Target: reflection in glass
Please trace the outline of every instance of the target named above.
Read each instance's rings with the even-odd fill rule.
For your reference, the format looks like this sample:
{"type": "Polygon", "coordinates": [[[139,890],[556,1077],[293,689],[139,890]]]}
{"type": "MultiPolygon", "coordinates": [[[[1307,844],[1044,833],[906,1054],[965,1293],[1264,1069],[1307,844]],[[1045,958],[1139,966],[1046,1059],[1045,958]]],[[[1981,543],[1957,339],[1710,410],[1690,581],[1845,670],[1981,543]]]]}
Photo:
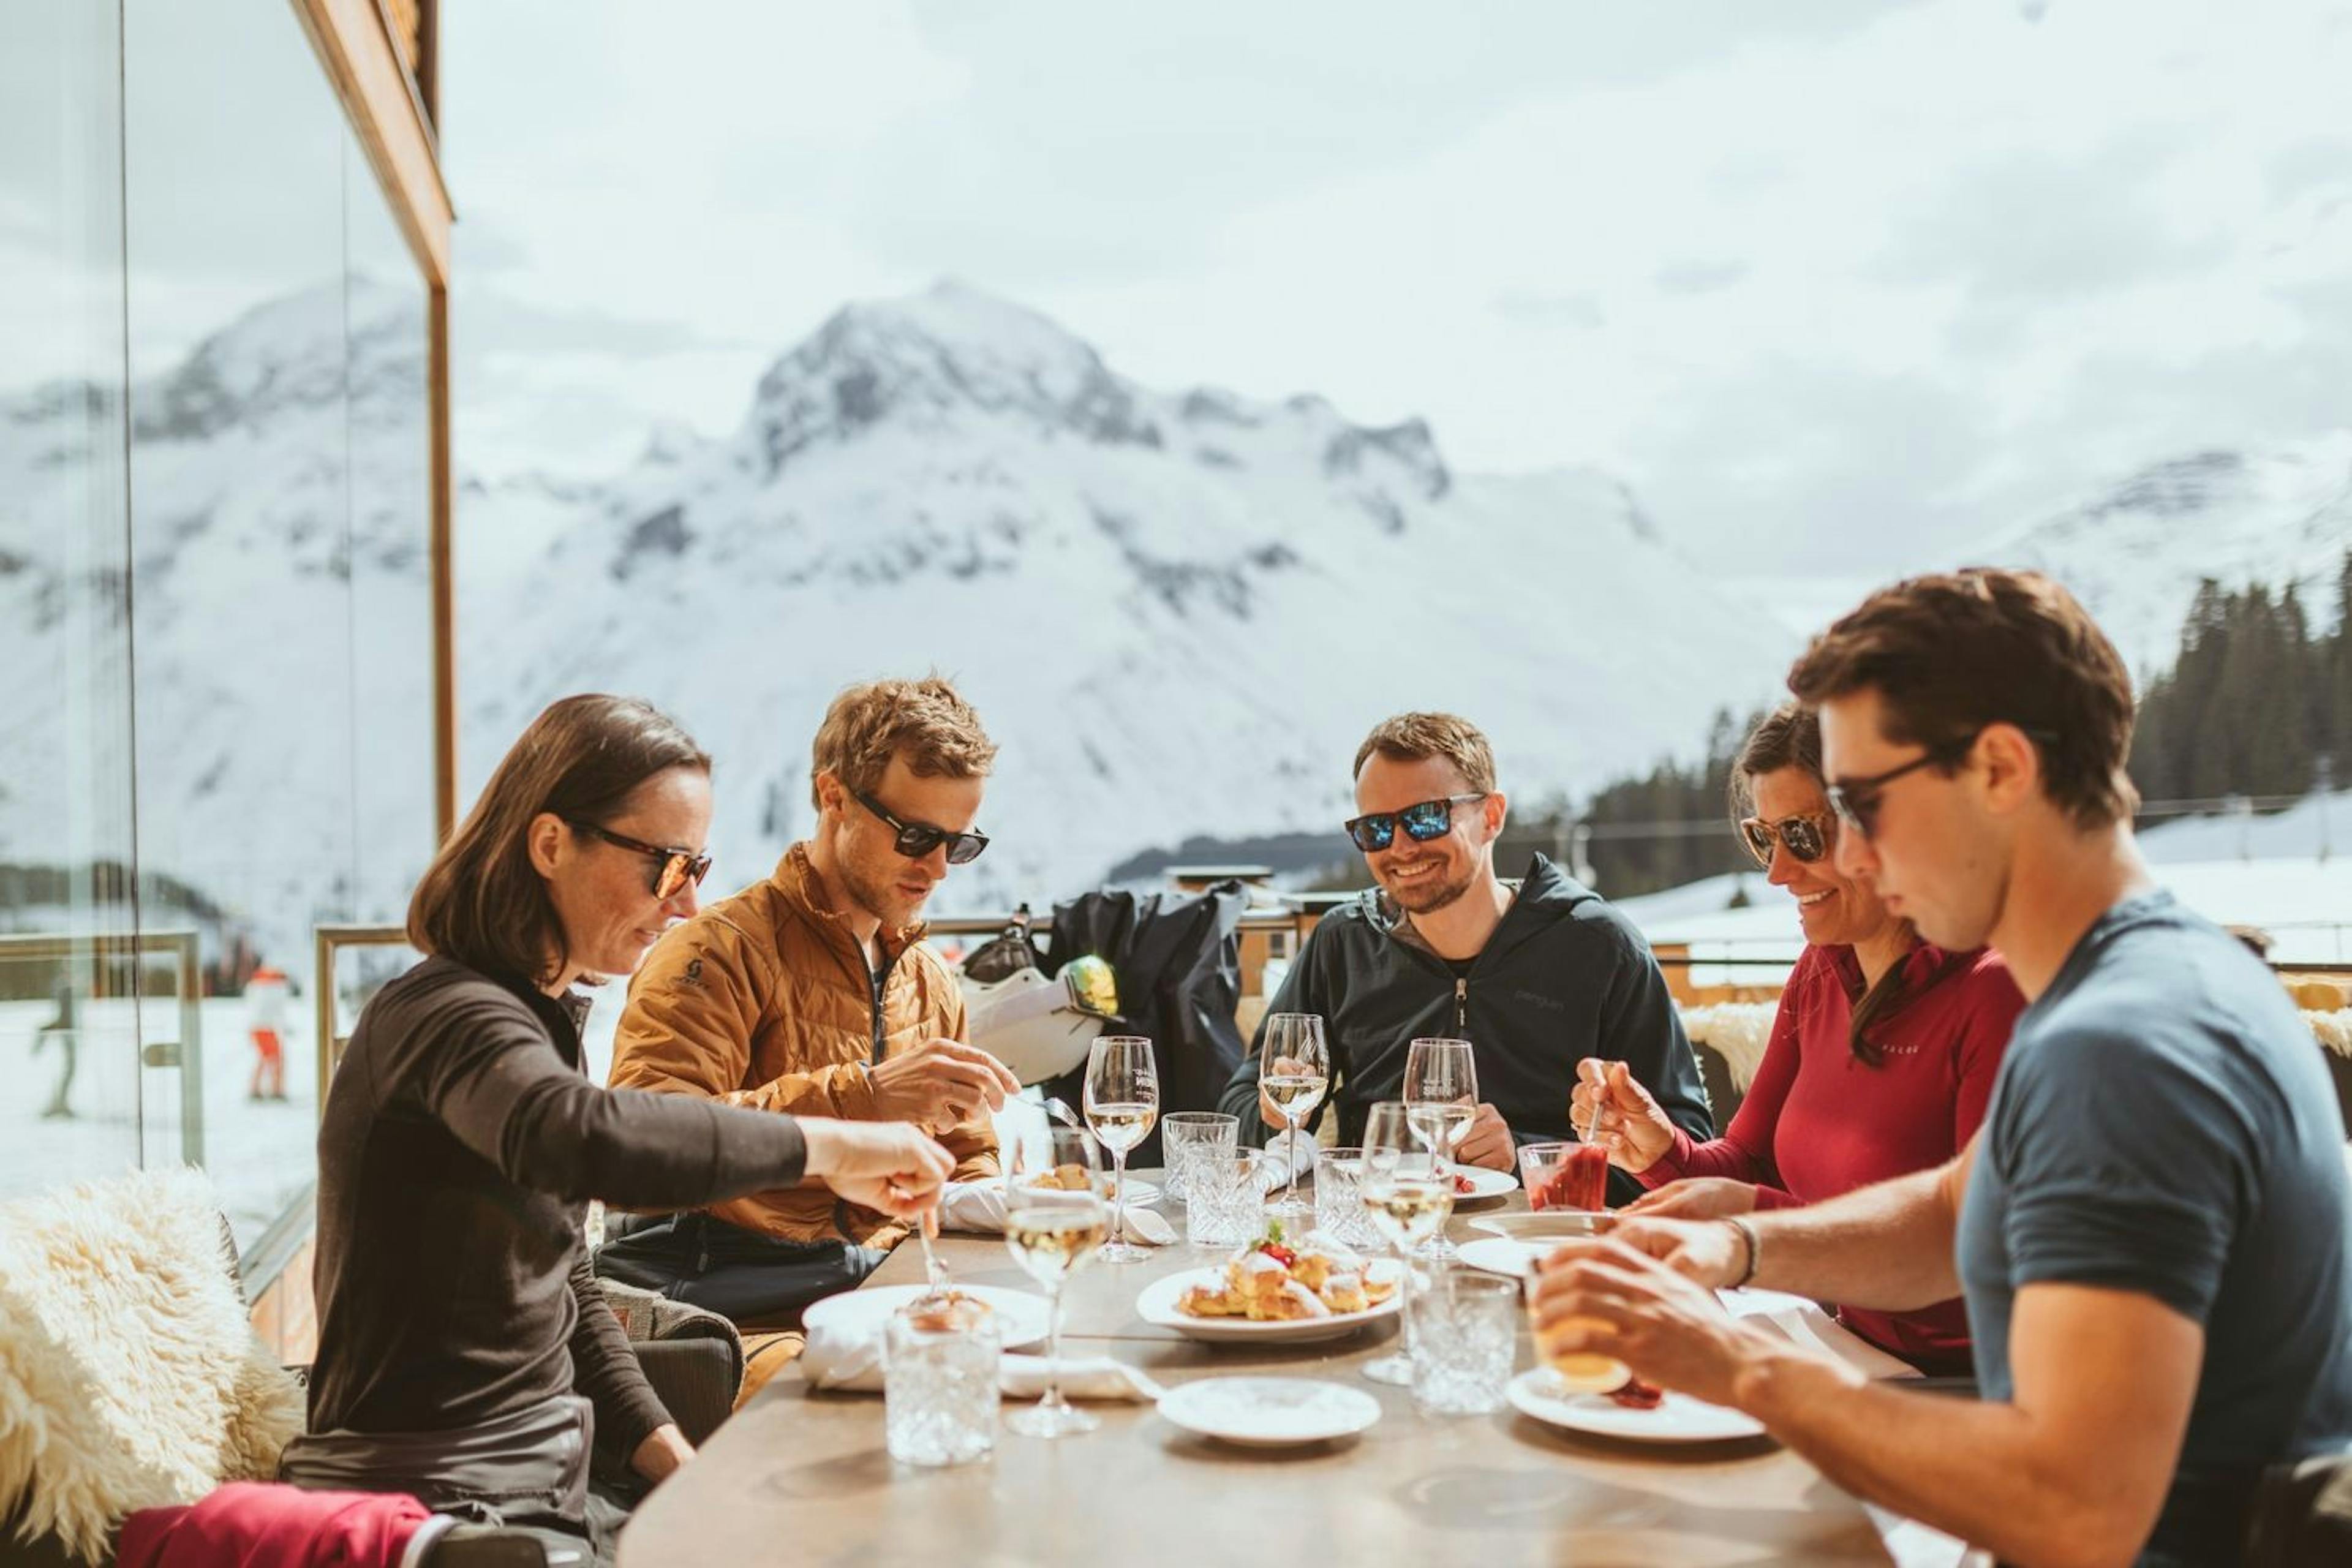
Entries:
{"type": "Polygon", "coordinates": [[[0,5],[0,1198],[120,1171],[138,1158],[141,1110],[128,873],[132,858],[124,439],[119,36],[110,6],[0,5]]]}

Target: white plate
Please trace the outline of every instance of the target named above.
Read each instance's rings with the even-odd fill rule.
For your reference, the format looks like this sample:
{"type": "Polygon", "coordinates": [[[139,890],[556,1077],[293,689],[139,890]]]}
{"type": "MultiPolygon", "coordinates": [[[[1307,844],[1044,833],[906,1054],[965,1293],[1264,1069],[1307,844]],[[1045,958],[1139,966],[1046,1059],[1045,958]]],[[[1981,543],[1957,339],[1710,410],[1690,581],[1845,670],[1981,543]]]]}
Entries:
{"type": "Polygon", "coordinates": [[[1222,1266],[1193,1269],[1166,1276],[1146,1286],[1136,1299],[1137,1312],[1147,1323],[1172,1329],[1203,1342],[1293,1343],[1336,1338],[1398,1311],[1402,1292],[1393,1290],[1385,1301],[1362,1311],[1291,1321],[1256,1321],[1235,1318],[1200,1318],[1182,1313],[1178,1304],[1185,1290],[1192,1286],[1215,1284],[1223,1278],[1222,1266]]]}
{"type": "MultiPolygon", "coordinates": [[[[929,1290],[925,1286],[907,1285],[863,1288],[821,1299],[803,1311],[804,1329],[872,1334],[878,1338],[889,1316],[929,1290]]],[[[998,1287],[958,1284],[952,1289],[984,1303],[992,1310],[1006,1349],[1036,1343],[1047,1338],[1050,1325],[1047,1303],[1042,1296],[998,1287]]]]}
{"type": "Polygon", "coordinates": [[[1549,1255],[1555,1243],[1525,1241],[1492,1236],[1460,1244],[1457,1254],[1461,1262],[1477,1269],[1514,1278],[1523,1278],[1532,1273],[1538,1263],[1549,1255]]]}
{"type": "Polygon", "coordinates": [[[1366,1430],[1381,1417],[1380,1403],[1367,1392],[1334,1383],[1299,1378],[1240,1376],[1201,1379],[1180,1385],[1159,1400],[1158,1412],[1175,1426],[1202,1436],[1247,1447],[1284,1447],[1349,1436],[1366,1430]]]}
{"type": "MultiPolygon", "coordinates": [[[[1147,1180],[1130,1177],[1126,1184],[1127,1203],[1132,1206],[1148,1206],[1160,1201],[1163,1194],[1160,1186],[1147,1180]]],[[[1101,1190],[1102,1200],[1108,1205],[1111,1200],[1111,1185],[1109,1173],[1106,1172],[1103,1176],[1101,1190]]],[[[986,1179],[973,1184],[1002,1189],[1003,1182],[1002,1175],[986,1179]]]]}
{"type": "Polygon", "coordinates": [[[1455,1165],[1454,1172],[1473,1184],[1474,1190],[1466,1194],[1456,1191],[1454,1201],[1457,1207],[1507,1196],[1519,1188],[1518,1177],[1513,1173],[1472,1166],[1455,1165]]]}
{"type": "Polygon", "coordinates": [[[1523,1240],[1556,1239],[1598,1234],[1600,1215],[1590,1211],[1568,1210],[1549,1210],[1486,1215],[1471,1218],[1466,1222],[1471,1228],[1510,1238],[1523,1240]]]}
{"type": "Polygon", "coordinates": [[[1507,1384],[1507,1396],[1516,1408],[1537,1420],[1563,1428],[1620,1439],[1664,1443],[1700,1443],[1752,1437],[1764,1433],[1763,1426],[1744,1413],[1702,1402],[1669,1390],[1655,1409],[1639,1410],[1621,1405],[1606,1394],[1554,1395],[1546,1392],[1551,1374],[1540,1368],[1521,1374],[1507,1384]]]}

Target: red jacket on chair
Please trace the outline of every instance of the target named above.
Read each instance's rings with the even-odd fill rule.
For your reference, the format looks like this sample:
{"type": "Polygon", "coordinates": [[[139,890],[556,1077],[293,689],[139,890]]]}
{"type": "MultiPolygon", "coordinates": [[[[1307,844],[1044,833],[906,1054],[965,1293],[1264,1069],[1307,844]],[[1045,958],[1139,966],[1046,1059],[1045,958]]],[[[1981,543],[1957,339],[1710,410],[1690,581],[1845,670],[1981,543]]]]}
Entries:
{"type": "Polygon", "coordinates": [[[238,1482],[223,1486],[194,1505],[139,1510],[124,1521],[117,1551],[118,1568],[398,1568],[410,1538],[432,1516],[419,1500],[404,1494],[306,1490],[288,1485],[238,1482]]]}

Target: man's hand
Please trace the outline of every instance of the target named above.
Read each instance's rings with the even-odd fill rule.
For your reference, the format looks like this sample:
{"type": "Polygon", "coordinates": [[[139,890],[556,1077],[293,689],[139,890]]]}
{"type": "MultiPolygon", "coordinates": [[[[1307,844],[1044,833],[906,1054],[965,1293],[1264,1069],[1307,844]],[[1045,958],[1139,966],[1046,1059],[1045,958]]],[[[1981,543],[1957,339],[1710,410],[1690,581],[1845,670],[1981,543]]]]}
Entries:
{"type": "Polygon", "coordinates": [[[659,1483],[695,1456],[696,1451],[677,1425],[671,1422],[659,1426],[643,1439],[631,1457],[631,1468],[648,1481],[659,1483]]]}
{"type": "MultiPolygon", "coordinates": [[[[1719,1221],[1621,1216],[1611,1217],[1605,1234],[1613,1242],[1656,1261],[1704,1287],[1713,1289],[1727,1287],[1747,1270],[1746,1239],[1732,1226],[1719,1221]]],[[[1573,1249],[1594,1245],[1581,1240],[1570,1240],[1562,1246],[1573,1249]]]]}
{"type": "Polygon", "coordinates": [[[1541,1265],[1533,1294],[1536,1338],[1547,1353],[1583,1352],[1615,1356],[1643,1380],[1721,1405],[1734,1405],[1740,1373],[1755,1361],[1794,1347],[1730,1317],[1709,1289],[1654,1258],[1613,1238],[1566,1241],[1541,1265]]]}
{"type": "Polygon", "coordinates": [[[1007,1098],[1019,1093],[1019,1081],[996,1058],[974,1046],[947,1038],[933,1038],[894,1055],[868,1069],[882,1120],[911,1122],[936,1131],[971,1121],[983,1107],[1000,1110],[1007,1098]]]}
{"type": "MultiPolygon", "coordinates": [[[[1283,1112],[1261,1089],[1259,1106],[1262,1120],[1269,1129],[1279,1131],[1287,1130],[1289,1123],[1283,1112]]],[[[1261,1070],[1261,1081],[1266,1077],[1308,1070],[1306,1065],[1292,1058],[1278,1057],[1269,1063],[1264,1064],[1261,1070]]]]}
{"type": "Polygon", "coordinates": [[[1517,1150],[1509,1127],[1493,1103],[1482,1102],[1476,1106],[1474,1120],[1453,1155],[1461,1163],[1508,1172],[1516,1170],[1517,1150]]]}
{"type": "Polygon", "coordinates": [[[1633,1078],[1626,1063],[1590,1058],[1580,1060],[1570,1109],[1571,1124],[1586,1141],[1609,1148],[1612,1163],[1633,1173],[1642,1173],[1674,1147],[1676,1129],[1644,1087],[1633,1078]]]}
{"type": "Polygon", "coordinates": [[[938,1208],[942,1185],[955,1166],[951,1156],[928,1135],[903,1122],[867,1122],[806,1117],[798,1118],[806,1150],[805,1173],[818,1178],[849,1202],[906,1221],[938,1208]]]}
{"type": "Polygon", "coordinates": [[[1674,1181],[1651,1191],[1620,1211],[1624,1215],[1697,1220],[1752,1213],[1758,1205],[1756,1185],[1726,1178],[1702,1177],[1674,1181]]]}

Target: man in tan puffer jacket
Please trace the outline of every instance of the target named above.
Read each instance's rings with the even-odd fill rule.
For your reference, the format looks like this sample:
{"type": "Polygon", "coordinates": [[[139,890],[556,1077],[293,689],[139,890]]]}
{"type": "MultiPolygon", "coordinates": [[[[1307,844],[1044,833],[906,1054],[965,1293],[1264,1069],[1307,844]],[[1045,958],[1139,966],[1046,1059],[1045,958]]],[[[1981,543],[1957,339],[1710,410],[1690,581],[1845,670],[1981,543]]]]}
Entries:
{"type": "MultiPolygon", "coordinates": [[[[1019,1084],[995,1058],[961,1041],[966,1013],[953,974],[922,942],[921,908],[951,865],[969,862],[987,842],[974,828],[993,751],[971,708],[938,677],[854,686],[835,700],[813,745],[814,834],[789,849],[772,878],[708,907],[666,933],[635,977],[615,1041],[611,1086],[696,1095],[772,1111],[912,1121],[932,1132],[958,1161],[954,1180],[995,1174],[997,1155],[990,1115],[1019,1084]]],[[[843,1204],[813,1182],[720,1204],[699,1214],[622,1223],[623,1237],[599,1253],[598,1271],[752,1323],[782,1321],[817,1297],[856,1286],[906,1231],[877,1213],[843,1204]]]]}

